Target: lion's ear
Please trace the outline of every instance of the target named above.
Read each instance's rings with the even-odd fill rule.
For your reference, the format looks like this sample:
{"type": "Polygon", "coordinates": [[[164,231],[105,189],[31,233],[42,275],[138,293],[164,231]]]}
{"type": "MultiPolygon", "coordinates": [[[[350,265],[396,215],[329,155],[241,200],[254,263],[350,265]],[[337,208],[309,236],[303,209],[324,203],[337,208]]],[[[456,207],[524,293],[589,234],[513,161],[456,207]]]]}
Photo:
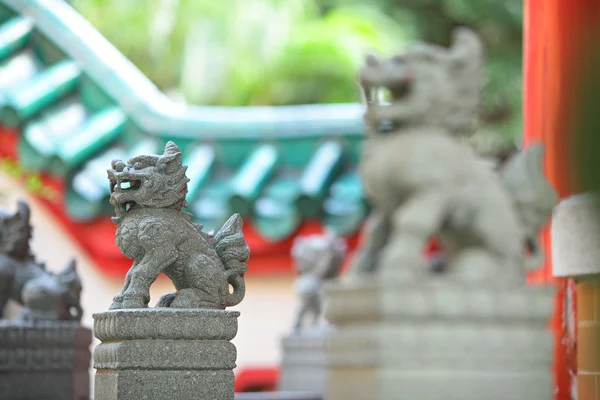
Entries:
{"type": "Polygon", "coordinates": [[[160,156],[156,165],[161,171],[168,173],[172,173],[176,171],[182,167],[182,158],[181,153],[177,145],[172,142],[168,142],[165,148],[165,150],[162,156],[160,156]]]}

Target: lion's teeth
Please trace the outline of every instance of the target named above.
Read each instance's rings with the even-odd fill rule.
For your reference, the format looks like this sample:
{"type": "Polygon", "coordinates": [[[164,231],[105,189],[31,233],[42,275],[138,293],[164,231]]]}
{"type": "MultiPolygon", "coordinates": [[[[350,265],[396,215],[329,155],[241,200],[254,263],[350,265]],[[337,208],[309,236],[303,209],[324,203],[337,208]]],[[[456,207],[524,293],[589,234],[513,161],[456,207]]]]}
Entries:
{"type": "Polygon", "coordinates": [[[131,203],[126,203],[125,206],[125,210],[126,212],[130,210],[129,209],[131,208],[131,203]]]}
{"type": "Polygon", "coordinates": [[[120,188],[123,189],[127,189],[131,188],[131,183],[127,181],[125,182],[121,182],[120,184],[120,188]]]}

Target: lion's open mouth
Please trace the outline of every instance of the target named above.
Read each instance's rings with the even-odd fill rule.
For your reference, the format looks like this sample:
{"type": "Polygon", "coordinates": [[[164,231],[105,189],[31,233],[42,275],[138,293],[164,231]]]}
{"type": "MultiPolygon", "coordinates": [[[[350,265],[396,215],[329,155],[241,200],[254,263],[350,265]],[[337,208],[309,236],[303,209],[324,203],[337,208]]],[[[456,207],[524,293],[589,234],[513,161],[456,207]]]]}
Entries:
{"type": "Polygon", "coordinates": [[[124,180],[120,182],[119,183],[119,188],[122,190],[136,190],[140,188],[141,186],[141,180],[133,179],[131,180],[124,180]]]}
{"type": "Polygon", "coordinates": [[[111,203],[116,205],[117,211],[124,212],[128,212],[133,209],[138,208],[138,204],[130,198],[134,197],[126,193],[137,190],[142,186],[142,179],[132,179],[123,177],[121,178],[117,177],[113,174],[111,174],[110,179],[111,203]]]}
{"type": "Polygon", "coordinates": [[[128,212],[137,208],[139,208],[139,205],[134,201],[125,201],[127,202],[120,203],[116,206],[118,211],[124,212],[128,212]]]}
{"type": "Polygon", "coordinates": [[[135,179],[122,179],[124,180],[119,180],[111,181],[111,192],[118,191],[138,190],[141,186],[141,180],[135,179]]]}
{"type": "Polygon", "coordinates": [[[133,201],[128,201],[123,205],[125,212],[127,212],[136,207],[137,205],[138,204],[133,201]]]}

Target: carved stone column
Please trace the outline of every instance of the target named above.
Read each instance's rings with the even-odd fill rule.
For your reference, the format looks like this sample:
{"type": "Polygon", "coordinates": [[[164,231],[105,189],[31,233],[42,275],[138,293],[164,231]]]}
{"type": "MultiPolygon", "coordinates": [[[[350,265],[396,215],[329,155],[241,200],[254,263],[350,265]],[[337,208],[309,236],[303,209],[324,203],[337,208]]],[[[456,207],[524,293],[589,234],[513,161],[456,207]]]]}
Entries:
{"type": "Polygon", "coordinates": [[[94,314],[94,336],[103,342],[96,347],[94,354],[95,382],[95,400],[159,400],[167,399],[190,400],[234,400],[234,370],[237,353],[235,347],[230,341],[236,336],[238,312],[232,311],[201,309],[148,308],[115,310],[94,314]]]}
{"type": "Polygon", "coordinates": [[[293,333],[283,338],[282,343],[282,348],[281,375],[279,379],[279,385],[278,389],[283,392],[308,392],[321,394],[325,393],[326,381],[326,343],[328,328],[327,326],[319,326],[293,333]]]}
{"type": "Polygon", "coordinates": [[[552,237],[553,271],[554,276],[575,279],[577,284],[577,310],[576,314],[577,346],[577,400],[596,400],[600,394],[600,234],[600,200],[590,194],[583,194],[570,197],[561,202],[556,208],[552,223],[552,237]]]}
{"type": "Polygon", "coordinates": [[[55,321],[26,322],[18,321],[0,321],[0,399],[23,400],[57,399],[74,400],[90,400],[89,387],[90,382],[89,369],[91,356],[89,348],[92,339],[91,330],[73,322],[55,321]]]}
{"type": "Polygon", "coordinates": [[[429,400],[450,399],[473,400],[504,400],[514,398],[537,400],[550,400],[553,389],[551,371],[552,341],[548,326],[553,296],[553,287],[528,287],[523,284],[467,286],[446,280],[429,278],[426,282],[398,283],[387,281],[343,281],[328,288],[327,319],[337,327],[328,337],[328,385],[325,397],[329,400],[395,399],[400,400],[429,400]]]}

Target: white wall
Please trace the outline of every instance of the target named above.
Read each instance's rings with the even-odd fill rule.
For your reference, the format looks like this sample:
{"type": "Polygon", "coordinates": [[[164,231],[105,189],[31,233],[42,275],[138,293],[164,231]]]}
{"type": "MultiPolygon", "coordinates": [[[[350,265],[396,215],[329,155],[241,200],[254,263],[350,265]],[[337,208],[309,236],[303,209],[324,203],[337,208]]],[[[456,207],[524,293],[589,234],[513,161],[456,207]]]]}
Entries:
{"type": "MultiPolygon", "coordinates": [[[[85,314],[83,320],[84,325],[92,327],[92,314],[107,310],[114,295],[121,289],[122,279],[110,279],[103,275],[83,250],[72,240],[56,218],[32,198],[13,180],[0,171],[0,207],[13,211],[16,206],[16,200],[22,198],[27,200],[31,208],[31,221],[34,228],[31,246],[38,260],[46,263],[50,271],[60,271],[73,256],[77,259],[79,273],[83,282],[82,304],[85,314]]],[[[279,340],[291,327],[296,300],[293,290],[293,277],[251,277],[247,278],[247,292],[245,300],[236,308],[241,312],[238,335],[234,340],[238,350],[238,369],[251,366],[271,366],[278,364],[280,356],[279,340]]],[[[174,290],[168,278],[162,277],[151,288],[152,305],[162,294],[174,290]]]]}

